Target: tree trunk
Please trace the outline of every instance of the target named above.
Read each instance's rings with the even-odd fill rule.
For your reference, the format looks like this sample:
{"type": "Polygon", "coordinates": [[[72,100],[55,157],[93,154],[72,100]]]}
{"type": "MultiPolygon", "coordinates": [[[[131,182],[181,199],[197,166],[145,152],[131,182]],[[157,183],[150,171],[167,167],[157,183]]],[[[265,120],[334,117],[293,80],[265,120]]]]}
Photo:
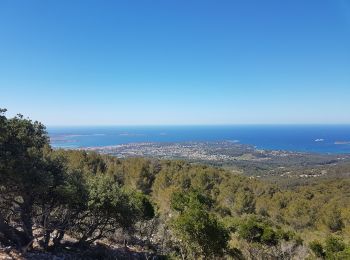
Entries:
{"type": "Polygon", "coordinates": [[[23,230],[28,239],[28,243],[33,240],[33,232],[32,213],[33,201],[31,197],[27,195],[24,195],[23,198],[23,202],[20,207],[20,215],[23,227],[23,230]]]}
{"type": "Polygon", "coordinates": [[[56,231],[58,232],[56,236],[53,240],[53,246],[56,248],[60,246],[65,233],[66,232],[62,230],[60,231],[56,231]]]}
{"type": "Polygon", "coordinates": [[[44,232],[43,246],[45,250],[47,250],[49,246],[51,232],[50,231],[46,229],[44,232]]]}
{"type": "Polygon", "coordinates": [[[2,215],[0,213],[0,233],[2,233],[6,239],[15,244],[19,248],[25,245],[30,242],[30,241],[24,232],[22,232],[11,226],[6,223],[2,215]]]}

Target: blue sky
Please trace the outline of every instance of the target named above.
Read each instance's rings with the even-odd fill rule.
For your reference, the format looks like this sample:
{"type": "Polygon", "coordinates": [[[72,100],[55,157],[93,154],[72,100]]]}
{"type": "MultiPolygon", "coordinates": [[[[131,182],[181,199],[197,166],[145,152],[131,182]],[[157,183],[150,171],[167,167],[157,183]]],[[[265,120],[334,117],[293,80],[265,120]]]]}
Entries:
{"type": "Polygon", "coordinates": [[[350,123],[350,0],[231,1],[147,0],[123,1],[31,1],[1,0],[0,5],[0,106],[9,109],[8,116],[20,113],[49,125],[68,125],[221,124],[275,124],[350,123]]]}

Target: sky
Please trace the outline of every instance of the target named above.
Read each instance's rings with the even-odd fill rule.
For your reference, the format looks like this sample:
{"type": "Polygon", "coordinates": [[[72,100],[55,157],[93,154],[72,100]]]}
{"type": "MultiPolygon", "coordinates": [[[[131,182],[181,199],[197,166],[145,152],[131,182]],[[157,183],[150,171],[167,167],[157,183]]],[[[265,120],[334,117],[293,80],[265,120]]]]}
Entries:
{"type": "Polygon", "coordinates": [[[144,0],[96,1],[87,0],[63,1],[46,1],[0,0],[0,107],[8,109],[7,116],[19,113],[48,125],[137,125],[256,124],[350,124],[350,0],[289,0],[285,1],[219,0],[144,0]]]}

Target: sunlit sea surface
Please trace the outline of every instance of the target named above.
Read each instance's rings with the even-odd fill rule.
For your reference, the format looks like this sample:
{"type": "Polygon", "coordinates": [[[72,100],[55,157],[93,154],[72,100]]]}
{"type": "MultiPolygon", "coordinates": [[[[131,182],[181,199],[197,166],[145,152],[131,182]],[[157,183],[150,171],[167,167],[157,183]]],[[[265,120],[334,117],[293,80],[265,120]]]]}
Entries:
{"type": "Polygon", "coordinates": [[[48,130],[52,146],[56,148],[68,148],[72,149],[77,148],[109,146],[129,143],[152,142],[192,142],[235,141],[244,144],[253,145],[259,149],[278,150],[325,153],[350,153],[350,125],[292,125],[247,125],[243,126],[238,126],[136,126],[124,127],[116,126],[52,127],[48,127],[48,130]]]}

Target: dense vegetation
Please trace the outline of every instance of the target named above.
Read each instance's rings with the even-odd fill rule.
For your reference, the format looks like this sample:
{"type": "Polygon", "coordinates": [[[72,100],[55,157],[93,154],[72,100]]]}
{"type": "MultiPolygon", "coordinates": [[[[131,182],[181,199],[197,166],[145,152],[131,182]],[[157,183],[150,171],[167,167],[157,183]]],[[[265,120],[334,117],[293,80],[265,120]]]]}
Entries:
{"type": "Polygon", "coordinates": [[[140,158],[118,159],[114,157],[81,151],[52,150],[44,125],[19,116],[7,118],[2,110],[0,116],[0,241],[3,245],[12,245],[24,250],[30,250],[34,247],[44,250],[66,250],[70,248],[88,248],[99,240],[117,244],[126,243],[142,245],[159,256],[184,259],[212,258],[255,259],[350,259],[350,179],[335,179],[284,189],[272,184],[232,173],[223,169],[181,161],[161,160],[140,158]]]}

